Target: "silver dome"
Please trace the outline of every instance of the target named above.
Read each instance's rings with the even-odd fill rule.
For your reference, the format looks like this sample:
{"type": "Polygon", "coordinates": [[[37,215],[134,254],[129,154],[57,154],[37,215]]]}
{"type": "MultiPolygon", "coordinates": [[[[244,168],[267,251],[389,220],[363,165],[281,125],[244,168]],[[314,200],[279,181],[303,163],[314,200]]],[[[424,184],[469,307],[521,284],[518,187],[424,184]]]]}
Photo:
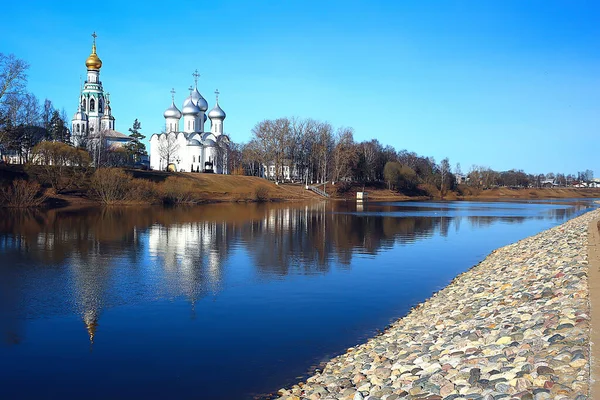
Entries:
{"type": "Polygon", "coordinates": [[[188,141],[187,145],[190,146],[201,146],[201,143],[196,139],[192,139],[188,141]]]}
{"type": "Polygon", "coordinates": [[[178,108],[175,106],[174,101],[171,106],[165,110],[164,114],[164,118],[173,118],[180,119],[182,115],[178,108]]]}
{"type": "Polygon", "coordinates": [[[208,113],[208,117],[212,120],[217,119],[224,120],[226,117],[226,115],[217,102],[214,108],[208,113]]]}
{"type": "Polygon", "coordinates": [[[200,113],[201,111],[199,107],[193,102],[192,96],[189,96],[184,102],[182,110],[183,115],[195,115],[200,113]]]}
{"type": "Polygon", "coordinates": [[[76,112],[73,119],[75,120],[88,121],[88,117],[87,114],[86,114],[81,111],[77,111],[79,112],[76,112]]]}
{"type": "Polygon", "coordinates": [[[206,111],[208,108],[208,104],[207,102],[199,92],[197,88],[196,88],[192,91],[191,95],[192,101],[199,107],[201,111],[206,111]]]}
{"type": "Polygon", "coordinates": [[[205,146],[209,147],[213,147],[216,146],[216,142],[213,139],[209,138],[205,138],[203,142],[205,146]]]}
{"type": "Polygon", "coordinates": [[[206,122],[208,118],[206,112],[204,115],[204,122],[206,122]]]}

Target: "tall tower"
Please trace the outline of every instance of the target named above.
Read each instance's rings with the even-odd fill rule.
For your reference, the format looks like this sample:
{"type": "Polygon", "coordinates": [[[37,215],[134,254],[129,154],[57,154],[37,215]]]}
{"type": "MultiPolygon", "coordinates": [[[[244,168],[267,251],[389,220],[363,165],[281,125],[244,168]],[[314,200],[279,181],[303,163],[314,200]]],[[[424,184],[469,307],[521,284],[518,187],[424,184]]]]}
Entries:
{"type": "Polygon", "coordinates": [[[98,134],[101,130],[114,129],[114,118],[111,114],[110,111],[106,112],[107,102],[99,76],[102,63],[96,52],[96,40],[97,36],[95,32],[92,35],[93,38],[92,51],[85,63],[87,68],[87,73],[86,80],[80,95],[78,110],[72,121],[72,130],[78,138],[80,144],[85,142],[89,135],[94,136],[98,134]],[[109,118],[103,118],[104,114],[108,114],[109,118]],[[85,118],[85,124],[81,123],[85,118]],[[79,133],[77,128],[79,124],[79,133]],[[81,114],[85,114],[84,118],[81,114]]]}

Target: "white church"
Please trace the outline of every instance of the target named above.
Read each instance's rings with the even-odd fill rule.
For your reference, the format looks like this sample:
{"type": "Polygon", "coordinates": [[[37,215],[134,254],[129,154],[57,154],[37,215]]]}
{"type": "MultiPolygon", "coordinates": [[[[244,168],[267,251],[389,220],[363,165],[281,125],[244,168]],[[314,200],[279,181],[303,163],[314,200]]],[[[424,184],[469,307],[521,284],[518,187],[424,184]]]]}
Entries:
{"type": "Polygon", "coordinates": [[[226,114],[219,105],[219,91],[215,91],[216,97],[215,107],[207,113],[208,103],[198,90],[197,85],[199,75],[196,70],[193,75],[195,79],[195,88],[189,88],[190,94],[183,103],[181,112],[175,104],[175,89],[171,90],[172,98],[172,105],[164,111],[165,125],[165,131],[159,134],[153,134],[150,139],[150,168],[156,170],[166,170],[196,172],[211,172],[223,174],[228,174],[227,161],[230,140],[228,136],[224,134],[223,125],[226,114]],[[205,125],[208,117],[211,121],[209,132],[205,131],[205,125]]]}

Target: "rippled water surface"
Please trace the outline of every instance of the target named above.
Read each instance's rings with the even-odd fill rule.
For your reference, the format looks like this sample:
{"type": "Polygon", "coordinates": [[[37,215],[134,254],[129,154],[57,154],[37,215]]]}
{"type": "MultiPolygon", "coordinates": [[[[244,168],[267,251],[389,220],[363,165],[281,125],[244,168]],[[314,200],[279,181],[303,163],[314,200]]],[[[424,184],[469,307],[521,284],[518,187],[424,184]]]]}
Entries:
{"type": "Polygon", "coordinates": [[[259,397],[298,380],[320,363],[371,336],[482,259],[494,249],[556,225],[589,209],[593,203],[587,201],[529,202],[432,202],[337,204],[212,205],[175,209],[149,208],[62,210],[43,212],[0,211],[0,392],[3,398],[139,398],[234,399],[259,397]]]}

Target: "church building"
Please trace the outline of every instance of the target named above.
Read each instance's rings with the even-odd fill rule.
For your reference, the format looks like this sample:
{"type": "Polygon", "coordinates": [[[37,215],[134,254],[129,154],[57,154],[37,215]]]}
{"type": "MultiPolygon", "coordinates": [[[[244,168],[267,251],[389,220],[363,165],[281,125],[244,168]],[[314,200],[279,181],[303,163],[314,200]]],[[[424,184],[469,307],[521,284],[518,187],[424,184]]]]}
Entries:
{"type": "Polygon", "coordinates": [[[73,145],[80,147],[85,147],[89,149],[96,146],[100,141],[103,148],[113,148],[125,145],[131,140],[128,136],[115,130],[115,118],[112,114],[109,93],[105,93],[100,78],[100,70],[102,66],[102,62],[96,52],[96,35],[94,31],[93,38],[92,51],[85,63],[87,70],[87,78],[82,89],[80,89],[80,93],[77,111],[72,120],[71,130],[73,145]]]}
{"type": "Polygon", "coordinates": [[[190,94],[183,103],[181,111],[175,106],[174,89],[171,91],[173,104],[164,111],[165,125],[164,132],[152,135],[150,139],[150,168],[156,170],[168,170],[195,172],[211,172],[223,174],[228,174],[227,161],[230,140],[228,136],[224,134],[223,123],[226,115],[219,103],[219,92],[215,90],[216,100],[214,107],[207,113],[208,103],[198,90],[197,85],[199,75],[196,70],[193,75],[195,79],[195,88],[189,87],[190,94]],[[211,120],[210,130],[205,132],[205,125],[207,118],[211,120]]]}

